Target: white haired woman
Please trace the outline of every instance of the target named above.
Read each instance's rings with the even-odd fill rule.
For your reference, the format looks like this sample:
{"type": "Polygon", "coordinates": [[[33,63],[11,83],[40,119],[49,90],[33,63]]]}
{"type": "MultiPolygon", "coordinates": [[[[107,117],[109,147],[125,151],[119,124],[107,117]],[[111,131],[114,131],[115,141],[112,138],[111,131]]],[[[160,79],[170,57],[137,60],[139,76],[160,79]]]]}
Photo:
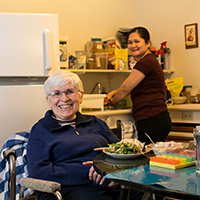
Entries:
{"type": "MultiPolygon", "coordinates": [[[[79,112],[79,106],[83,98],[83,87],[82,82],[77,74],[67,71],[64,72],[56,72],[47,79],[45,83],[45,87],[46,99],[51,109],[46,112],[45,116],[36,123],[31,130],[30,136],[27,149],[28,169],[30,177],[59,182],[62,186],[61,193],[64,199],[71,200],[90,200],[94,198],[97,200],[111,200],[118,199],[119,194],[117,190],[113,190],[117,185],[116,183],[108,181],[96,172],[92,165],[92,160],[98,153],[92,149],[99,147],[106,146],[110,143],[115,143],[120,140],[114,135],[105,122],[92,115],[84,115],[79,112]]],[[[38,200],[44,199],[51,200],[55,199],[53,194],[38,193],[38,200]]]]}

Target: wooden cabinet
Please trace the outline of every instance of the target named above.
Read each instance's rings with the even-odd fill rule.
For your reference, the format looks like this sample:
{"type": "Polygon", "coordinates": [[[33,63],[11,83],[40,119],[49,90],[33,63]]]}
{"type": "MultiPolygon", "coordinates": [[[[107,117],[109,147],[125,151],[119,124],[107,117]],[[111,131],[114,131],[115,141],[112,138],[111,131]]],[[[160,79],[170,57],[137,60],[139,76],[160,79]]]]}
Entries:
{"type": "Polygon", "coordinates": [[[188,141],[193,140],[193,130],[196,126],[200,125],[200,104],[176,104],[172,105],[169,105],[167,106],[172,120],[172,126],[171,131],[168,136],[167,139],[168,140],[181,141],[188,141]]]}
{"type": "Polygon", "coordinates": [[[171,131],[169,135],[167,137],[165,141],[173,141],[171,140],[178,142],[188,142],[193,140],[193,130],[198,124],[193,123],[189,124],[191,123],[186,123],[182,122],[184,123],[172,123],[171,131]]]}

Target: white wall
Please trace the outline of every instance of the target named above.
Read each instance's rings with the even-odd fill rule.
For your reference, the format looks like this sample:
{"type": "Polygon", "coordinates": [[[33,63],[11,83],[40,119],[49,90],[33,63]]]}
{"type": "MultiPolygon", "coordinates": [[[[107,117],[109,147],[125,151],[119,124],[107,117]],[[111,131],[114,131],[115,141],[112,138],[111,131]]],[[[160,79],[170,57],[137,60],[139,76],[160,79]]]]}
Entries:
{"type": "Polygon", "coordinates": [[[41,0],[43,1],[37,0],[33,1],[21,0],[16,1],[14,0],[10,0],[6,1],[0,0],[0,12],[18,12],[41,13],[55,13],[59,14],[59,27],[60,35],[65,35],[69,36],[69,49],[72,54],[74,51],[79,49],[83,49],[86,42],[91,39],[91,36],[104,38],[113,37],[116,33],[119,27],[134,26],[134,20],[129,17],[133,9],[127,5],[133,5],[133,0],[127,0],[123,1],[119,0],[79,0],[41,0]]]}
{"type": "MultiPolygon", "coordinates": [[[[87,41],[91,39],[91,36],[104,38],[103,39],[115,37],[119,27],[134,27],[134,21],[132,17],[130,17],[130,13],[132,13],[133,1],[131,0],[127,0],[123,1],[119,0],[75,0],[41,0],[36,0],[32,1],[28,0],[10,0],[6,1],[0,0],[0,12],[35,13],[54,13],[59,14],[59,31],[60,35],[64,35],[69,36],[69,53],[74,54],[75,50],[82,50],[87,41]]],[[[107,88],[107,92],[118,87],[120,84],[126,77],[122,76],[113,77],[109,83],[109,81],[106,74],[102,74],[96,75],[93,74],[84,76],[80,75],[83,82],[86,93],[89,93],[94,85],[97,81],[107,88]]]]}
{"type": "MultiPolygon", "coordinates": [[[[199,77],[200,73],[199,54],[199,48],[185,50],[184,27],[185,24],[197,23],[200,27],[200,0],[169,0],[165,1],[161,0],[100,0],[72,0],[74,1],[66,0],[41,0],[30,1],[24,0],[10,0],[6,1],[0,0],[0,12],[18,12],[41,13],[59,13],[59,27],[60,35],[65,35],[69,36],[69,51],[73,54],[75,50],[82,50],[87,40],[90,40],[91,35],[98,37],[107,38],[115,35],[119,27],[133,27],[139,25],[147,27],[151,33],[153,47],[159,48],[162,41],[167,41],[167,46],[171,49],[170,60],[171,68],[175,70],[175,72],[172,77],[184,76],[184,84],[191,84],[196,88],[200,88],[199,77]]],[[[97,80],[92,75],[91,80],[91,86],[97,80]]],[[[119,81],[117,78],[117,82],[112,83],[112,88],[118,85],[119,81]]],[[[105,85],[108,85],[105,79],[105,85]]]]}
{"type": "Polygon", "coordinates": [[[134,10],[134,19],[135,25],[142,25],[146,27],[150,30],[151,34],[152,40],[153,45],[159,48],[161,42],[167,41],[167,46],[171,49],[170,60],[171,68],[175,70],[175,72],[171,78],[180,77],[184,77],[184,84],[192,84],[196,88],[200,88],[200,83],[199,79],[200,71],[200,48],[188,49],[185,48],[185,37],[184,26],[187,24],[198,23],[198,33],[200,33],[200,0],[169,0],[165,1],[159,0],[134,0],[135,9],[134,10]]]}

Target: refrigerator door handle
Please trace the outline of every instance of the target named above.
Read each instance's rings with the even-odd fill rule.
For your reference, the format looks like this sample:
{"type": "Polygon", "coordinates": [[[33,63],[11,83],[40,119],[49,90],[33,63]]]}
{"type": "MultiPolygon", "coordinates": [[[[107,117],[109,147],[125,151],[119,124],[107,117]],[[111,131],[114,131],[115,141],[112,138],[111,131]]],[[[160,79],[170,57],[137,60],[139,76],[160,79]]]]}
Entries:
{"type": "Polygon", "coordinates": [[[48,29],[44,29],[43,32],[43,43],[44,59],[44,66],[45,70],[50,71],[52,68],[52,57],[51,42],[51,33],[48,29]]]}

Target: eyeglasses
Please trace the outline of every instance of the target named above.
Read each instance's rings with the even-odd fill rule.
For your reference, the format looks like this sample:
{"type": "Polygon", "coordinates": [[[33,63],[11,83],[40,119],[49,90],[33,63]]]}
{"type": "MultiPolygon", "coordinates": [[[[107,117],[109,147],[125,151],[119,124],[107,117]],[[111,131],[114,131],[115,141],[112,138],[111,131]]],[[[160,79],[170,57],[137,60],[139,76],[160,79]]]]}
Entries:
{"type": "Polygon", "coordinates": [[[76,95],[78,93],[76,92],[80,92],[79,91],[72,89],[68,89],[64,91],[56,90],[49,94],[50,95],[54,97],[55,98],[61,98],[63,93],[68,97],[72,97],[76,95]]]}

